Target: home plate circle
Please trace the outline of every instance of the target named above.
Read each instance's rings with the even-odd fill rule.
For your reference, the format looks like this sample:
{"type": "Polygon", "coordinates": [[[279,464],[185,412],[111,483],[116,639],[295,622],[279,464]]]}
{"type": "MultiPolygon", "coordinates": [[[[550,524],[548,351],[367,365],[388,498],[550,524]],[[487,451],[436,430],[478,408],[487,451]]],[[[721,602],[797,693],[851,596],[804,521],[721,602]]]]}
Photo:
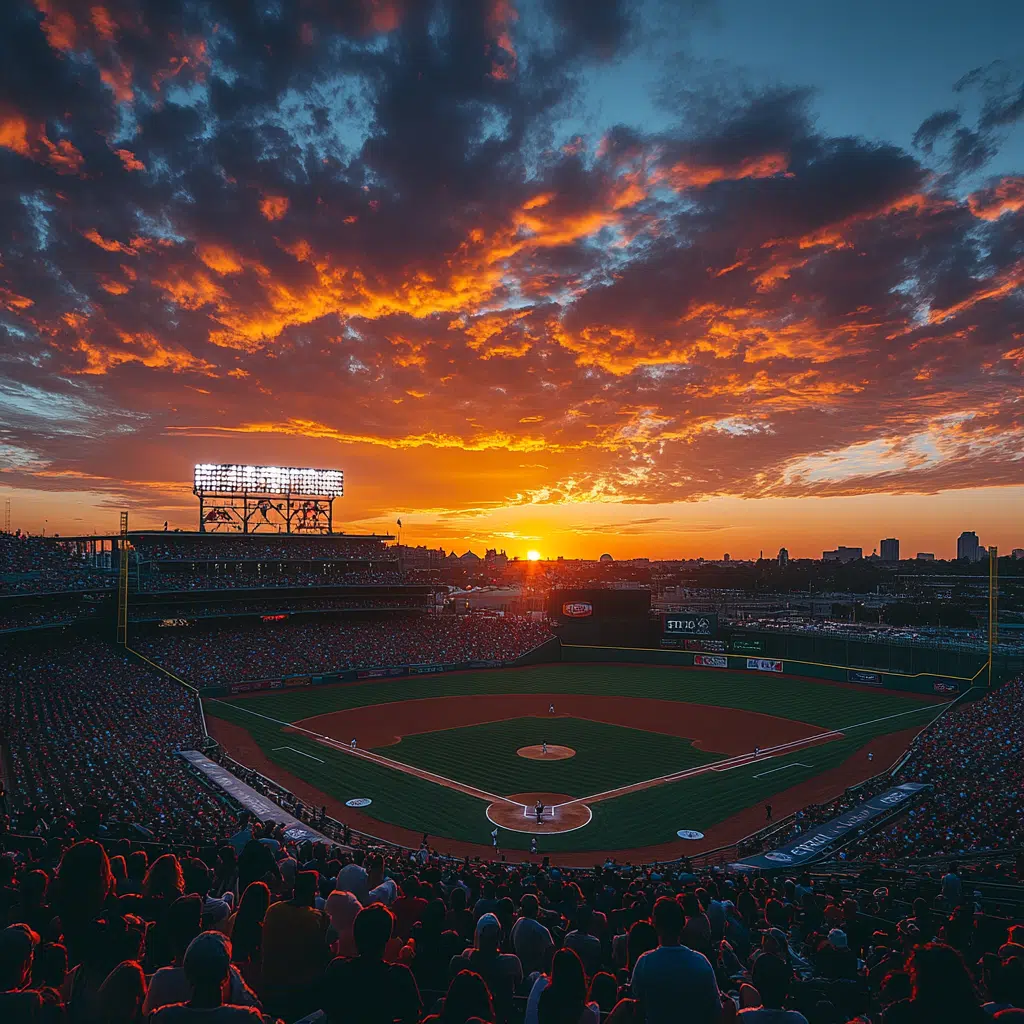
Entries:
{"type": "Polygon", "coordinates": [[[346,806],[353,808],[361,808],[366,807],[372,804],[372,799],[368,798],[354,798],[346,801],[346,806]]]}
{"type": "Polygon", "coordinates": [[[700,840],[704,838],[704,833],[693,830],[682,829],[677,831],[677,836],[682,839],[687,840],[700,840]]]}
{"type": "Polygon", "coordinates": [[[515,832],[537,834],[554,834],[574,831],[589,824],[592,818],[592,812],[588,806],[562,794],[544,793],[517,793],[504,800],[492,802],[486,809],[486,815],[490,822],[500,828],[515,832]],[[540,823],[536,819],[535,806],[539,800],[545,806],[540,823]]]}

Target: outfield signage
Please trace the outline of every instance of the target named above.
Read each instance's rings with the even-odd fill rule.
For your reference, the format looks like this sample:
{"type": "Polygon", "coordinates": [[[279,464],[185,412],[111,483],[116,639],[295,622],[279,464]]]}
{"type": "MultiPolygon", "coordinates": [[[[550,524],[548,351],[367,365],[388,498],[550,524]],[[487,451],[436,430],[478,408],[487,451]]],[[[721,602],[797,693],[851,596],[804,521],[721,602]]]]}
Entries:
{"type": "Polygon", "coordinates": [[[883,686],[883,681],[880,673],[867,671],[850,669],[848,672],[848,681],[852,683],[857,683],[872,686],[883,686]]]}
{"type": "Polygon", "coordinates": [[[726,650],[725,642],[721,640],[705,639],[684,639],[685,650],[710,653],[720,653],[724,654],[726,650]]]}
{"type": "Polygon", "coordinates": [[[959,693],[959,686],[957,683],[940,680],[935,680],[933,684],[933,692],[937,694],[954,694],[959,693]]]}
{"type": "Polygon", "coordinates": [[[717,613],[664,613],[662,617],[663,633],[669,636],[682,636],[707,637],[714,636],[717,631],[717,613]]]}
{"type": "Polygon", "coordinates": [[[592,603],[587,601],[573,601],[563,603],[562,608],[562,614],[567,617],[572,618],[578,618],[589,617],[593,615],[594,608],[592,603]]]}
{"type": "Polygon", "coordinates": [[[765,854],[751,857],[730,866],[738,870],[775,870],[799,866],[815,860],[838,841],[851,836],[869,822],[908,801],[921,791],[931,789],[931,785],[918,783],[905,783],[860,803],[853,809],[816,828],[802,834],[781,847],[765,854]]]}
{"type": "Polygon", "coordinates": [[[753,638],[733,637],[730,641],[730,648],[734,653],[747,654],[759,654],[764,652],[764,643],[763,639],[753,638]]]}
{"type": "Polygon", "coordinates": [[[785,670],[782,660],[759,658],[746,658],[746,665],[747,669],[759,671],[781,673],[785,670]]]}
{"type": "Polygon", "coordinates": [[[694,665],[699,666],[713,668],[728,668],[728,661],[727,657],[719,655],[698,654],[694,656],[694,665]]]}

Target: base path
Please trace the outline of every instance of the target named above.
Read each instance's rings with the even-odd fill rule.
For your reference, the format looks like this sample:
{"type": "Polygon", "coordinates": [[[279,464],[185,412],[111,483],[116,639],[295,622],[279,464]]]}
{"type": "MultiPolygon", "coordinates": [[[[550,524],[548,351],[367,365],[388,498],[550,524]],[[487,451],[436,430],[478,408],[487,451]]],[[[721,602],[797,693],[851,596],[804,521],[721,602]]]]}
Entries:
{"type": "Polygon", "coordinates": [[[521,747],[516,751],[517,755],[526,759],[548,761],[564,760],[576,756],[576,751],[571,747],[553,744],[548,744],[546,748],[542,745],[536,745],[521,747]]]}

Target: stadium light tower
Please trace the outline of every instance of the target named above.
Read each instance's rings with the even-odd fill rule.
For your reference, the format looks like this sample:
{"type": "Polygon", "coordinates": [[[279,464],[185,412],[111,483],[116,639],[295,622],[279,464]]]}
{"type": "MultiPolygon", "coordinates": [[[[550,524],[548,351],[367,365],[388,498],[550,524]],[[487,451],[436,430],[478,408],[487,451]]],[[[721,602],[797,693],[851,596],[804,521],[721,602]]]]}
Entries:
{"type": "Polygon", "coordinates": [[[333,500],[343,495],[343,472],[339,470],[231,464],[196,464],[193,493],[199,498],[199,532],[272,532],[325,534],[333,532],[333,500]]]}

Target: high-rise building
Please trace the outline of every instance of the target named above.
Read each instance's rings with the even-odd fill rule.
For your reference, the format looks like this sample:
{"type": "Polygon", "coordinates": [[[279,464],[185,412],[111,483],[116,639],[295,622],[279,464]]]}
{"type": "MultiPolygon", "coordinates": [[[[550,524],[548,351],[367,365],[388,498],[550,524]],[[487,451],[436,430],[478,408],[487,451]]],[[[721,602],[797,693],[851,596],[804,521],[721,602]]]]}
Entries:
{"type": "Polygon", "coordinates": [[[831,551],[823,551],[822,560],[828,562],[834,562],[845,563],[863,559],[863,549],[859,547],[852,547],[840,546],[836,549],[831,551]]]}
{"type": "Polygon", "coordinates": [[[880,543],[880,556],[882,561],[891,562],[899,562],[899,540],[895,538],[889,538],[887,539],[882,539],[880,543]]]}
{"type": "Polygon", "coordinates": [[[957,541],[957,559],[972,562],[980,561],[986,554],[980,544],[978,536],[975,531],[963,531],[957,541]]]}
{"type": "Polygon", "coordinates": [[[779,567],[784,567],[788,565],[789,557],[788,549],[784,547],[779,549],[778,560],[779,567]]]}
{"type": "Polygon", "coordinates": [[[924,561],[935,561],[935,554],[931,552],[918,552],[915,556],[917,560],[924,561]]]}
{"type": "Polygon", "coordinates": [[[1011,557],[1015,559],[1024,559],[1024,548],[1014,548],[1012,550],[1011,557]]]}

